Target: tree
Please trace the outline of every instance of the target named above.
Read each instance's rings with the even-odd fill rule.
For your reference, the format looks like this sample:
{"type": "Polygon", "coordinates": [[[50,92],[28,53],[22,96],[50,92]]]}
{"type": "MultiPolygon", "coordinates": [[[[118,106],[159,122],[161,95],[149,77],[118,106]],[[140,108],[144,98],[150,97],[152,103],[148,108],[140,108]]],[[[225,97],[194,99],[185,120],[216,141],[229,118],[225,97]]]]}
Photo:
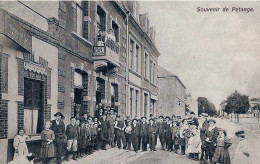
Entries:
{"type": "Polygon", "coordinates": [[[218,114],[214,104],[210,102],[207,98],[203,97],[198,97],[197,102],[198,100],[198,112],[199,114],[204,113],[206,113],[211,116],[216,116],[218,114]]]}
{"type": "Polygon", "coordinates": [[[244,114],[248,111],[250,106],[249,101],[249,100],[248,96],[244,95],[241,94],[236,91],[235,92],[231,94],[231,95],[227,97],[227,103],[226,103],[224,111],[229,114],[231,113],[235,113],[235,120],[236,118],[239,123],[239,114],[244,114]]]}

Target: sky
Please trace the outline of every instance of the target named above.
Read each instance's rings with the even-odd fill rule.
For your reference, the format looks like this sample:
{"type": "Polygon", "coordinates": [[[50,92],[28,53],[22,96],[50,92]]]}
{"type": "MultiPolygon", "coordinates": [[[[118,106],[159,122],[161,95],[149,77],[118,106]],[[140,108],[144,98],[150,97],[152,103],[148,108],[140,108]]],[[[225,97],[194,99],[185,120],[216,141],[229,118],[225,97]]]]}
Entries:
{"type": "Polygon", "coordinates": [[[220,103],[236,90],[243,94],[249,95],[250,98],[256,97],[260,97],[260,6],[260,2],[188,2],[184,1],[180,2],[172,2],[147,1],[145,2],[140,2],[140,13],[144,13],[149,12],[150,24],[156,26],[156,44],[161,54],[159,58],[159,65],[165,68],[169,71],[177,75],[185,85],[187,89],[195,100],[198,97],[207,97],[210,101],[214,103],[218,110],[220,103]],[[254,11],[249,13],[241,12],[223,12],[221,9],[225,7],[232,9],[232,7],[253,8],[254,11]],[[205,8],[212,7],[220,7],[220,12],[197,12],[197,7],[205,8]]]}

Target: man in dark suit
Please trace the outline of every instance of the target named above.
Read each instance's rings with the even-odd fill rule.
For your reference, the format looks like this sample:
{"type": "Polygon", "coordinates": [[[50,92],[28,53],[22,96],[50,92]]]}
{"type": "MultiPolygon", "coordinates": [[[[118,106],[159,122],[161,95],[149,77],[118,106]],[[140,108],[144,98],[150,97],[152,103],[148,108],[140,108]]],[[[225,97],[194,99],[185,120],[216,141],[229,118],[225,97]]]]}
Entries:
{"type": "Polygon", "coordinates": [[[64,146],[63,148],[65,141],[66,137],[65,132],[65,125],[62,119],[64,119],[64,115],[60,112],[57,112],[57,113],[53,115],[57,118],[56,119],[51,121],[52,125],[51,128],[54,132],[55,136],[54,142],[56,153],[56,162],[59,164],[61,163],[61,159],[63,152],[64,146]]]}
{"type": "Polygon", "coordinates": [[[159,120],[158,127],[159,137],[161,144],[161,149],[164,150],[165,150],[165,145],[166,139],[165,140],[166,125],[166,121],[165,123],[164,118],[163,116],[159,116],[159,120]]]}
{"type": "Polygon", "coordinates": [[[140,133],[142,145],[142,151],[147,151],[148,135],[148,124],[146,122],[147,117],[146,119],[146,117],[142,117],[141,119],[142,121],[140,125],[140,133]]]}
{"type": "Polygon", "coordinates": [[[109,133],[110,131],[109,126],[110,128],[109,124],[109,120],[107,118],[106,114],[103,114],[102,118],[100,120],[100,127],[101,137],[102,149],[105,150],[106,150],[106,146],[109,142],[109,133]]]}
{"type": "Polygon", "coordinates": [[[200,128],[200,136],[202,144],[201,147],[201,159],[199,160],[204,160],[204,158],[206,155],[206,144],[207,146],[206,139],[206,134],[205,136],[206,131],[209,127],[209,123],[207,119],[208,115],[209,114],[203,113],[201,113],[201,115],[204,120],[203,125],[202,123],[202,128],[200,128]]]}
{"type": "Polygon", "coordinates": [[[156,151],[155,146],[155,136],[157,132],[157,127],[155,123],[154,124],[154,119],[151,118],[149,121],[150,122],[148,128],[149,141],[150,151],[156,151]]]}
{"type": "Polygon", "coordinates": [[[133,121],[132,128],[132,133],[131,131],[132,139],[132,143],[134,150],[137,154],[138,151],[139,139],[140,132],[140,128],[138,124],[137,123],[138,120],[136,119],[131,120],[133,121]]]}

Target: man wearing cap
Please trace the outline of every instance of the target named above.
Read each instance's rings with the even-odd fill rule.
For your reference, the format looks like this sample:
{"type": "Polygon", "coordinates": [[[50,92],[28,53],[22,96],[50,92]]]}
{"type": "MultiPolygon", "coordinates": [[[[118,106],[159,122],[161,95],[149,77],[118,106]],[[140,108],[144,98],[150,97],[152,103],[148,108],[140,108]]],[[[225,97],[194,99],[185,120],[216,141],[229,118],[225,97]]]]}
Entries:
{"type": "Polygon", "coordinates": [[[206,144],[207,146],[205,133],[208,128],[209,128],[209,124],[207,119],[208,115],[209,114],[203,113],[201,113],[202,119],[204,119],[204,121],[202,125],[202,128],[200,128],[200,136],[202,144],[201,149],[201,160],[204,160],[206,149],[206,144]]]}
{"type": "Polygon", "coordinates": [[[71,117],[70,119],[70,123],[71,124],[67,125],[66,131],[67,139],[67,147],[66,160],[69,161],[69,154],[71,154],[72,152],[73,156],[72,158],[73,160],[77,160],[76,157],[77,148],[78,134],[78,126],[76,124],[76,119],[73,117],[71,117]]]}
{"type": "Polygon", "coordinates": [[[235,133],[235,134],[238,140],[238,143],[233,156],[231,163],[238,164],[249,164],[253,163],[250,157],[250,154],[248,148],[248,144],[245,134],[244,130],[240,130],[235,133]]]}
{"type": "Polygon", "coordinates": [[[121,148],[121,140],[123,144],[123,149],[126,149],[126,142],[125,133],[124,131],[126,127],[126,124],[125,123],[120,116],[117,116],[117,118],[115,124],[115,129],[118,129],[116,130],[117,134],[117,145],[120,150],[121,148]]]}
{"type": "Polygon", "coordinates": [[[212,158],[214,154],[216,146],[215,148],[215,146],[217,142],[217,140],[219,133],[218,129],[215,127],[216,121],[212,119],[210,119],[209,122],[209,128],[205,131],[206,143],[206,161],[209,157],[209,162],[212,163],[212,158]]]}
{"type": "Polygon", "coordinates": [[[164,121],[164,117],[163,116],[159,116],[159,120],[158,127],[159,137],[161,144],[161,149],[164,150],[165,150],[165,136],[166,126],[166,122],[164,121]]]}
{"type": "Polygon", "coordinates": [[[142,151],[147,151],[148,135],[148,124],[146,122],[147,117],[146,119],[146,117],[142,117],[141,119],[142,121],[140,125],[140,132],[142,147],[142,151]]]}
{"type": "Polygon", "coordinates": [[[150,151],[156,151],[155,146],[155,135],[157,132],[158,131],[157,128],[156,124],[154,123],[154,119],[150,118],[149,122],[148,131],[149,139],[149,143],[150,151]]]}
{"type": "Polygon", "coordinates": [[[133,124],[132,125],[132,133],[131,131],[132,139],[132,143],[134,150],[137,154],[138,150],[139,140],[140,131],[140,128],[138,124],[137,123],[138,120],[136,118],[132,120],[133,124]]]}
{"type": "Polygon", "coordinates": [[[54,143],[55,147],[56,155],[56,162],[59,164],[61,163],[61,159],[63,152],[64,146],[63,148],[65,141],[66,137],[65,132],[65,125],[63,121],[61,120],[65,117],[64,116],[61,112],[57,112],[57,113],[53,115],[57,118],[56,119],[51,121],[52,125],[51,126],[51,131],[52,129],[55,135],[54,143]]]}

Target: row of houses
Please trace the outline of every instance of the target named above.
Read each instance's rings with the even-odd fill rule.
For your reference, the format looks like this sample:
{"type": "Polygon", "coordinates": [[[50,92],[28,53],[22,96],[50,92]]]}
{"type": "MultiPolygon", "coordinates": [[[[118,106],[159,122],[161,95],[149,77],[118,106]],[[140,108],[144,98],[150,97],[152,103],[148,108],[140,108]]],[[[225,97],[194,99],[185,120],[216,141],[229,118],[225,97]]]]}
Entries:
{"type": "Polygon", "coordinates": [[[32,140],[27,143],[30,150],[39,151],[40,143],[38,134],[43,130],[43,124],[45,120],[53,119],[53,114],[59,111],[66,115],[65,124],[69,122],[70,117],[76,115],[75,109],[80,109],[80,113],[87,113],[93,116],[97,105],[112,106],[120,115],[136,117],[157,115],[158,88],[157,83],[157,73],[159,52],[155,45],[155,28],[150,26],[148,14],[139,14],[139,2],[95,1],[47,1],[43,2],[21,1],[4,2],[0,3],[0,17],[1,87],[0,98],[1,102],[0,117],[0,145],[4,147],[0,157],[0,164],[12,160],[13,152],[12,143],[19,127],[25,127],[32,140]]]}
{"type": "Polygon", "coordinates": [[[43,129],[44,121],[54,119],[53,114],[59,111],[65,115],[65,124],[68,124],[70,118],[77,113],[86,113],[93,116],[98,105],[109,106],[113,107],[120,115],[133,117],[167,115],[174,114],[184,116],[185,112],[185,102],[187,98],[184,85],[176,75],[162,73],[168,71],[158,66],[158,58],[160,54],[155,44],[155,27],[151,27],[148,13],[140,14],[139,2],[117,1],[49,1],[36,2],[32,1],[1,1],[0,6],[0,77],[1,81],[0,90],[0,146],[4,148],[0,156],[0,163],[6,163],[12,159],[14,151],[12,145],[13,139],[20,127],[24,127],[31,137],[28,143],[29,150],[39,153],[40,143],[39,134],[43,129]],[[171,79],[166,83],[165,79],[171,79]],[[167,85],[171,87],[169,92],[167,85]],[[173,111],[163,112],[170,109],[173,111]],[[170,95],[174,99],[169,99],[170,95]]]}

